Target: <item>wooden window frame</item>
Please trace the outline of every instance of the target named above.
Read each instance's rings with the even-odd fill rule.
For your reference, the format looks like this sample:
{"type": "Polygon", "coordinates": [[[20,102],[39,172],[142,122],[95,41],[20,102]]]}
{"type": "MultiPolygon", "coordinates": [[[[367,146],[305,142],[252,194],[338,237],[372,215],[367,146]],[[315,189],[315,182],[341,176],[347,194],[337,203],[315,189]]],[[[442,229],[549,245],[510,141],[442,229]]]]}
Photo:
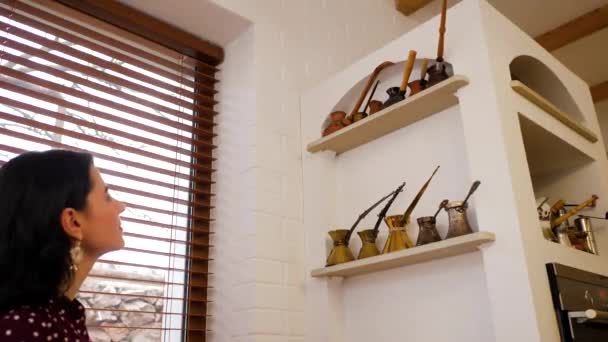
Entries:
{"type": "Polygon", "coordinates": [[[224,52],[223,48],[208,41],[195,36],[163,21],[114,0],[54,0],[57,2],[82,12],[146,39],[166,47],[189,57],[202,61],[211,65],[216,66],[222,63],[224,58],[224,52]]]}
{"type": "MultiPolygon", "coordinates": [[[[207,75],[211,71],[215,75],[216,67],[223,62],[224,56],[223,48],[191,34],[133,8],[113,0],[54,0],[57,2],[136,35],[194,59],[208,64],[211,68],[197,65],[197,69],[204,68],[207,75]]],[[[202,208],[198,207],[194,213],[190,225],[200,226],[207,223],[207,231],[192,231],[189,240],[195,244],[189,244],[188,257],[188,269],[194,268],[205,271],[204,275],[188,273],[185,308],[189,314],[184,316],[184,341],[205,341],[207,329],[208,278],[209,244],[210,231],[209,226],[211,219],[199,219],[210,218],[211,207],[202,208]]],[[[191,172],[193,177],[192,187],[200,192],[191,192],[191,201],[198,201],[202,193],[211,193],[211,183],[195,180],[205,176],[205,172],[193,168],[191,172]]],[[[209,161],[198,161],[195,156],[197,152],[211,153],[211,149],[200,146],[193,146],[193,163],[200,166],[209,164],[209,161]]],[[[194,116],[201,118],[210,118],[199,111],[194,110],[194,116]]],[[[195,88],[195,94],[206,94],[204,90],[195,88]]],[[[194,122],[195,128],[199,128],[199,124],[194,122]]],[[[214,81],[208,81],[213,86],[214,81]]]]}

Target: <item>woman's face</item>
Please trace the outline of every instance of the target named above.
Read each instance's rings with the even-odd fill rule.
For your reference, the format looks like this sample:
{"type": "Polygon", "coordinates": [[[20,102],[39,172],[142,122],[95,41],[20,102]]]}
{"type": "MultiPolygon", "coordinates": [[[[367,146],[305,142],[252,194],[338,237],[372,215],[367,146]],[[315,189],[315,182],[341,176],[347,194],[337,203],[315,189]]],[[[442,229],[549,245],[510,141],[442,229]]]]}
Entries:
{"type": "Polygon", "coordinates": [[[95,166],[90,167],[90,176],[92,188],[87,197],[87,204],[85,209],[80,216],[80,223],[82,230],[82,247],[87,254],[95,256],[100,256],[108,252],[118,250],[124,247],[124,241],[122,235],[121,221],[119,216],[125,209],[125,205],[121,202],[114,199],[108,192],[108,188],[102,178],[99,171],[95,166]]]}

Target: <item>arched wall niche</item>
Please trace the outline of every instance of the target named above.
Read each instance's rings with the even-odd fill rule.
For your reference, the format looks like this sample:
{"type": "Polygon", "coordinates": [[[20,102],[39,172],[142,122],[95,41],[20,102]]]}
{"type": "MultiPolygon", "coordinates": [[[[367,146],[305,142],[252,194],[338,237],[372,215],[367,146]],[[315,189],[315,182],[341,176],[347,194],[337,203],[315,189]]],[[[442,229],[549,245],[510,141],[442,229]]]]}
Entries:
{"type": "Polygon", "coordinates": [[[525,55],[521,55],[513,59],[509,65],[512,80],[518,80],[545,98],[563,111],[569,114],[576,121],[584,124],[585,118],[567,88],[553,71],[541,61],[533,57],[525,55]]]}

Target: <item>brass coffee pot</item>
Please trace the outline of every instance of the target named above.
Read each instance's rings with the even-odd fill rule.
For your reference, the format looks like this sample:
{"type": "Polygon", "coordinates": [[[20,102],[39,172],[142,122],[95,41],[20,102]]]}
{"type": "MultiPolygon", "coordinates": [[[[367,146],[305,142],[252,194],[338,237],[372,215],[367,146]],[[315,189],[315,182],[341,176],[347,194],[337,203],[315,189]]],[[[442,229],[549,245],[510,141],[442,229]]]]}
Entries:
{"type": "Polygon", "coordinates": [[[369,230],[365,230],[358,233],[361,238],[362,242],[362,246],[359,254],[358,259],[373,256],[380,254],[380,253],[376,245],[376,240],[379,232],[379,228],[382,221],[385,217],[390,207],[396,198],[403,189],[405,185],[405,181],[394,191],[391,198],[380,212],[377,219],[374,229],[369,230]]]}
{"type": "Polygon", "coordinates": [[[377,206],[389,197],[393,195],[396,190],[385,196],[363,212],[359,216],[349,230],[343,229],[337,229],[328,232],[333,242],[333,247],[326,261],[326,266],[330,266],[354,260],[354,257],[349,247],[350,237],[357,226],[362,219],[377,206]]]}
{"type": "Polygon", "coordinates": [[[389,229],[389,234],[381,254],[384,254],[409,248],[413,247],[414,245],[410,239],[406,231],[406,227],[402,225],[403,219],[403,215],[392,215],[384,218],[384,220],[389,229]]]}
{"type": "Polygon", "coordinates": [[[361,259],[373,256],[379,255],[380,252],[376,244],[377,232],[373,229],[367,229],[360,231],[357,233],[361,239],[362,245],[358,255],[357,259],[361,259]]]}
{"type": "Polygon", "coordinates": [[[382,252],[383,254],[392,252],[412,247],[414,246],[407,233],[406,228],[407,225],[410,221],[411,215],[415,207],[424,193],[430,182],[440,167],[438,165],[432,174],[419,191],[403,215],[393,215],[385,217],[384,220],[389,229],[389,234],[382,252]]]}
{"type": "Polygon", "coordinates": [[[326,266],[330,266],[354,260],[354,257],[348,245],[349,230],[345,229],[336,229],[328,232],[333,242],[333,247],[327,259],[326,266]]]}

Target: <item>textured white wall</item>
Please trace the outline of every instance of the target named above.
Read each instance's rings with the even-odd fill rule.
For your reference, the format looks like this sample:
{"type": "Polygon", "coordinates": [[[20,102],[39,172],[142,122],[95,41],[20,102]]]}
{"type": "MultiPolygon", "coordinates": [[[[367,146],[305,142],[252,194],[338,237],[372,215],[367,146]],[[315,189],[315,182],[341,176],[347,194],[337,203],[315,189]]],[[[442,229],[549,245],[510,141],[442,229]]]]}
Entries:
{"type": "MultiPolygon", "coordinates": [[[[392,328],[410,334],[406,339],[414,341],[557,341],[559,337],[547,282],[545,262],[555,261],[595,272],[605,269],[605,257],[597,257],[545,241],[539,231],[533,193],[517,116],[519,111],[596,160],[594,170],[582,170],[578,177],[587,190],[592,183],[599,193],[606,193],[606,178],[595,173],[607,170],[603,143],[591,144],[532,104],[520,101],[520,96],[511,90],[508,65],[517,55],[526,54],[544,61],[568,87],[580,107],[590,130],[599,131],[587,86],[547,52],[482,0],[467,0],[453,7],[448,18],[447,59],[454,64],[456,72],[467,76],[471,83],[458,91],[463,143],[453,140],[463,148],[470,179],[481,179],[484,183],[473,199],[472,213],[481,229],[496,233],[496,241],[482,250],[482,263],[472,255],[448,261],[461,264],[452,278],[452,289],[475,289],[471,292],[457,293],[440,288],[446,283],[432,277],[454,266],[441,261],[342,281],[321,279],[309,280],[312,290],[306,298],[318,318],[315,326],[322,326],[323,320],[330,321],[324,327],[344,326],[343,330],[325,334],[319,332],[320,339],[329,335],[332,341],[361,341],[379,337],[385,341],[395,337],[387,330],[392,328]],[[411,295],[429,290],[443,296],[448,308],[459,307],[456,303],[464,299],[482,310],[458,311],[455,321],[439,315],[426,321],[415,315],[401,330],[396,314],[407,316],[413,312],[439,312],[437,298],[411,295]],[[480,323],[478,316],[488,320],[476,327],[462,330],[458,320],[480,323]],[[364,318],[366,310],[378,317],[364,318]],[[419,280],[427,279],[426,286],[420,286],[419,280]]],[[[308,259],[312,267],[322,265],[322,244],[327,227],[345,224],[344,217],[351,215],[359,197],[370,203],[370,193],[361,191],[358,197],[349,186],[358,175],[370,174],[371,166],[351,163],[358,160],[369,161],[371,165],[382,165],[386,154],[397,155],[399,142],[406,157],[395,164],[410,178],[420,179],[421,154],[411,150],[419,146],[434,145],[429,125],[435,120],[446,119],[442,113],[337,157],[328,152],[305,156],[305,228],[309,232],[308,259]],[[352,170],[353,179],[342,180],[348,170],[352,170]],[[426,137],[418,137],[418,144],[407,141],[425,133],[426,137]]],[[[428,38],[435,32],[436,22],[422,25],[354,64],[304,95],[302,103],[304,142],[318,138],[318,123],[344,92],[365,75],[381,60],[396,60],[409,46],[415,46],[421,56],[433,55],[433,47],[428,38]]],[[[561,186],[564,195],[582,198],[575,190],[570,179],[563,179],[561,186]]],[[[396,179],[394,170],[382,170],[382,176],[396,179]]],[[[361,182],[354,189],[369,190],[367,182],[361,182]]],[[[384,184],[383,180],[373,178],[373,184],[384,184]]],[[[598,243],[603,244],[602,236],[598,233],[598,243]]],[[[437,140],[440,146],[450,142],[437,140]]],[[[455,172],[456,177],[467,173],[455,172]]],[[[440,151],[438,158],[446,158],[440,151]]]]}
{"type": "MultiPolygon", "coordinates": [[[[508,247],[511,269],[521,266],[522,251],[502,234],[512,234],[512,225],[496,223],[500,214],[495,207],[488,210],[489,200],[497,204],[496,191],[509,191],[509,180],[493,166],[502,155],[489,152],[488,141],[501,140],[498,123],[494,120],[496,111],[490,80],[487,54],[482,52],[470,54],[470,51],[484,51],[479,9],[475,1],[465,1],[451,8],[448,20],[446,55],[458,74],[466,75],[471,83],[457,92],[461,104],[336,157],[329,152],[304,155],[305,227],[308,233],[307,267],[316,268],[323,264],[326,251],[323,245],[328,227],[348,225],[363,204],[372,202],[401,180],[408,181],[408,191],[398,199],[392,212],[404,209],[437,163],[442,167],[414,213],[414,218],[433,213],[439,201],[445,197],[452,199],[463,198],[472,180],[481,179],[483,184],[471,202],[469,217],[474,228],[497,233],[497,241],[478,253],[375,273],[344,280],[310,279],[307,285],[311,289],[307,296],[311,325],[319,330],[311,341],[366,341],[372,339],[382,341],[495,341],[495,321],[488,293],[500,291],[495,282],[507,283],[504,279],[488,281],[488,267],[485,263],[486,255],[495,255],[508,247]],[[476,153],[473,164],[469,150],[473,149],[476,153]],[[479,213],[479,208],[484,206],[484,213],[479,213]]],[[[372,53],[304,94],[302,104],[304,142],[310,142],[319,137],[319,122],[351,85],[367,75],[381,60],[403,60],[409,48],[416,48],[419,57],[432,57],[436,50],[436,40],[428,38],[437,36],[438,18],[434,18],[372,53]]],[[[511,306],[531,307],[523,291],[515,289],[515,296],[522,294],[511,306]]],[[[526,327],[523,334],[515,331],[502,339],[529,341],[526,327]]],[[[510,278],[508,282],[514,286],[527,286],[525,270],[521,269],[521,278],[510,278]]],[[[446,222],[442,215],[438,229],[445,234],[446,222]]],[[[525,310],[512,318],[525,319],[531,310],[525,310]]],[[[411,237],[416,237],[416,223],[410,226],[411,237]]],[[[356,252],[359,244],[356,236],[351,247],[356,252]]],[[[374,218],[369,218],[361,227],[370,226],[374,218]]]]}
{"type": "MultiPolygon", "coordinates": [[[[448,341],[455,342],[478,341],[492,341],[493,333],[481,254],[477,253],[349,278],[342,285],[345,341],[358,342],[373,340],[386,342],[411,341],[448,341]],[[438,325],[445,329],[432,329],[438,325]]],[[[349,227],[354,219],[367,206],[402,181],[407,181],[406,191],[397,198],[389,213],[396,214],[405,210],[437,164],[441,167],[415,209],[408,230],[410,237],[416,242],[418,228],[415,218],[432,215],[443,198],[454,200],[463,199],[471,182],[468,167],[460,112],[457,106],[444,111],[338,156],[336,164],[337,203],[340,203],[337,218],[340,227],[349,227]]],[[[446,235],[448,227],[447,213],[443,212],[438,215],[437,228],[442,237],[446,235]]],[[[377,218],[374,212],[360,222],[359,229],[372,228],[377,218]]],[[[354,236],[351,243],[352,250],[357,253],[360,247],[360,237],[354,236]]],[[[378,246],[383,246],[387,230],[382,223],[378,246]]],[[[469,213],[473,229],[477,230],[474,214],[469,213]]],[[[483,187],[492,186],[484,183],[483,187]]]]}
{"type": "MultiPolygon", "coordinates": [[[[501,40],[481,30],[482,26],[499,36],[512,26],[501,19],[497,22],[472,23],[465,14],[448,34],[447,54],[456,62],[457,72],[470,76],[471,84],[459,93],[464,134],[469,170],[457,173],[458,179],[481,178],[486,181],[474,200],[477,219],[484,229],[497,233],[497,242],[483,251],[483,263],[476,254],[406,269],[420,279],[410,279],[407,274],[381,274],[340,281],[310,281],[305,271],[309,261],[315,259],[314,267],[322,263],[319,236],[306,240],[303,231],[326,229],[327,224],[311,227],[302,225],[304,204],[300,122],[311,118],[300,116],[299,96],[305,90],[405,32],[413,24],[393,10],[391,1],[344,1],[216,0],[219,4],[253,21],[251,52],[247,60],[237,60],[233,85],[239,86],[239,63],[251,65],[253,75],[248,85],[255,94],[255,105],[238,107],[242,114],[252,114],[255,120],[248,127],[255,133],[240,153],[255,156],[245,174],[252,182],[252,188],[234,192],[253,194],[255,199],[248,208],[255,220],[250,226],[239,226],[244,230],[252,228],[250,238],[242,245],[255,247],[243,260],[218,270],[228,288],[216,299],[219,315],[214,315],[212,340],[271,341],[321,341],[383,339],[388,341],[393,336],[386,331],[377,332],[383,319],[373,320],[374,331],[364,330],[368,321],[358,310],[375,310],[380,307],[371,296],[360,299],[370,291],[382,292],[381,300],[405,303],[386,312],[390,326],[400,328],[398,312],[405,307],[407,299],[419,300],[414,307],[440,308],[442,301],[431,301],[424,307],[424,296],[414,297],[411,293],[401,294],[400,287],[407,285],[410,290],[431,291],[444,295],[454,288],[466,288],[457,296],[446,296],[447,307],[461,307],[474,303],[456,316],[467,329],[432,330],[434,340],[511,341],[550,341],[556,331],[554,318],[548,311],[546,276],[540,265],[546,259],[530,251],[540,238],[528,232],[534,217],[525,204],[533,197],[522,191],[512,194],[513,184],[525,186],[528,175],[521,163],[522,151],[518,127],[508,104],[510,89],[496,80],[507,74],[509,60],[500,54],[501,40]],[[490,61],[486,54],[475,54],[484,38],[497,55],[490,61]],[[460,24],[460,30],[470,26],[466,34],[453,33],[460,24]],[[459,272],[442,274],[448,268],[459,272]],[[383,287],[369,280],[381,280],[383,287]],[[478,325],[469,328],[467,320],[478,325]],[[506,140],[517,144],[504,146],[506,140]],[[504,147],[490,150],[489,145],[504,147]],[[505,195],[494,199],[496,192],[505,195]],[[241,273],[248,274],[242,283],[241,273]],[[306,247],[306,241],[316,242],[306,247]]],[[[404,56],[411,45],[430,57],[435,44],[418,33],[418,39],[391,45],[389,57],[404,56]]],[[[426,341],[425,321],[413,311],[407,311],[415,325],[409,336],[412,340],[426,341]]],[[[485,5],[480,8],[472,1],[466,4],[474,17],[495,16],[485,5]]],[[[531,43],[518,33],[509,31],[515,45],[521,44],[526,51],[531,43]]],[[[321,156],[320,168],[332,169],[333,156],[321,156]]],[[[436,116],[455,127],[460,123],[445,113],[436,116]]],[[[236,231],[216,229],[218,242],[236,231]]],[[[217,243],[217,253],[227,259],[234,257],[217,243]]],[[[562,253],[558,259],[579,262],[578,257],[562,253]]],[[[343,198],[351,195],[333,189],[328,195],[343,198]]],[[[327,89],[326,96],[337,99],[335,87],[327,89]]],[[[223,181],[236,180],[241,174],[229,174],[223,181]]],[[[335,188],[336,179],[322,185],[335,188]]],[[[220,136],[232,130],[219,127],[220,136]]],[[[369,61],[363,61],[366,71],[371,69],[369,61]]],[[[315,119],[315,138],[320,120],[315,119]]],[[[352,81],[343,74],[336,79],[352,81]]],[[[224,192],[233,200],[236,193],[224,192]]],[[[430,27],[425,37],[435,33],[430,27]]],[[[420,205],[428,210],[431,203],[420,205]]]]}
{"type": "MultiPolygon", "coordinates": [[[[559,180],[550,180],[553,194],[559,193],[561,198],[580,200],[593,193],[606,197],[608,186],[606,153],[602,138],[596,144],[587,141],[537,107],[524,100],[509,88],[510,77],[505,66],[514,58],[520,55],[528,55],[542,61],[555,73],[571,94],[579,108],[588,128],[595,132],[601,131],[587,84],[523,32],[514,28],[510,22],[484,3],[482,7],[484,17],[483,30],[489,50],[494,85],[505,143],[504,145],[512,179],[517,217],[512,222],[513,227],[519,226],[520,236],[512,235],[523,243],[530,292],[535,315],[521,324],[512,321],[501,325],[502,312],[494,312],[498,337],[507,336],[514,326],[530,326],[529,322],[535,322],[536,333],[524,340],[550,342],[560,340],[550,294],[545,263],[556,262],[592,272],[605,274],[606,255],[595,256],[546,241],[539,231],[532,184],[527,162],[524,156],[524,145],[517,117],[518,112],[536,123],[592,159],[593,163],[558,174],[559,180]]],[[[491,294],[491,301],[499,303],[515,312],[516,308],[507,304],[515,302],[509,297],[499,297],[491,294]]],[[[600,251],[608,245],[608,240],[600,227],[596,238],[600,251]]],[[[559,151],[555,156],[554,163],[569,162],[561,159],[559,151]]],[[[507,274],[508,268],[501,268],[499,276],[507,274]]],[[[601,215],[599,207],[588,213],[601,215]]],[[[491,260],[484,258],[484,264],[490,265],[491,260]]]]}
{"type": "Polygon", "coordinates": [[[254,174],[251,170],[254,164],[255,156],[253,141],[255,134],[255,99],[253,64],[253,47],[254,39],[253,30],[249,29],[225,48],[226,58],[219,74],[218,97],[219,103],[216,108],[221,114],[216,117],[217,122],[215,143],[218,147],[215,153],[216,158],[213,191],[217,195],[212,200],[215,207],[211,215],[215,220],[212,224],[211,244],[215,247],[211,250],[211,255],[214,260],[210,265],[210,284],[213,288],[208,297],[213,301],[209,306],[209,312],[212,316],[208,321],[208,329],[212,331],[209,337],[213,341],[245,341],[254,321],[251,310],[254,306],[254,291],[255,267],[252,259],[255,254],[255,237],[253,213],[254,200],[256,186],[254,174]]]}
{"type": "MultiPolygon", "coordinates": [[[[252,293],[252,303],[245,311],[252,322],[236,334],[234,325],[241,324],[230,319],[238,315],[220,315],[213,318],[216,323],[210,336],[212,341],[223,341],[230,336],[240,336],[238,340],[273,341],[303,341],[306,332],[304,311],[306,298],[304,286],[305,273],[304,264],[305,244],[303,223],[302,164],[300,129],[300,92],[407,31],[414,23],[396,11],[392,0],[213,0],[217,4],[252,21],[253,53],[242,63],[253,64],[254,75],[251,90],[255,92],[256,104],[246,109],[236,103],[232,104],[255,116],[255,136],[244,150],[255,154],[255,159],[247,175],[255,180],[255,204],[251,207],[255,220],[252,244],[255,250],[245,265],[255,273],[252,280],[243,285],[243,289],[252,293]]],[[[238,300],[249,300],[248,296],[239,296],[226,290],[214,305],[223,313],[226,303],[234,303],[233,309],[239,306],[238,300]]],[[[233,65],[238,75],[239,63],[227,63],[233,60],[231,53],[239,53],[238,49],[227,49],[227,62],[221,67],[224,73],[233,65]]],[[[237,274],[218,269],[225,274],[224,283],[234,282],[237,274]]],[[[233,173],[226,177],[218,172],[215,178],[227,180],[238,175],[233,173]]],[[[226,254],[216,243],[216,252],[219,258],[226,254]]],[[[226,233],[218,227],[216,233],[218,241],[226,233]]],[[[227,134],[223,127],[217,127],[219,136],[227,134]]],[[[220,117],[226,115],[225,110],[220,109],[220,117]]],[[[229,196],[241,193],[233,190],[229,196]]]]}

